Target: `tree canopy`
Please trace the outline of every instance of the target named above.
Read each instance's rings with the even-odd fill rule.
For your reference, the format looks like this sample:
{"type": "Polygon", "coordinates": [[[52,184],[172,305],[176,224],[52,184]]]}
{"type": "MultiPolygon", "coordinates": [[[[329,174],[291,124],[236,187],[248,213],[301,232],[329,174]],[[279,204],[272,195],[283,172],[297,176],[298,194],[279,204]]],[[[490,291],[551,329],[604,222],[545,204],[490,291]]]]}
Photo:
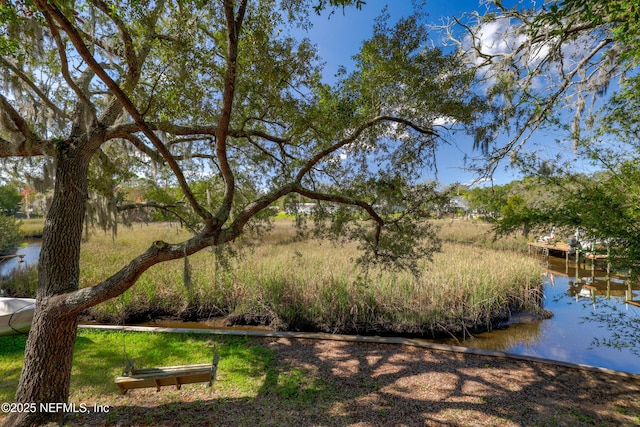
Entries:
{"type": "MultiPolygon", "coordinates": [[[[434,198],[433,187],[415,187],[431,164],[436,146],[447,138],[446,128],[438,125],[445,119],[471,131],[485,118],[486,103],[469,89],[475,74],[458,57],[428,46],[428,34],[417,15],[403,18],[392,27],[384,15],[376,22],[373,38],[363,44],[353,71],[341,73],[334,85],[321,83],[321,61],[311,40],[295,38],[293,32],[308,25],[307,14],[315,7],[362,6],[362,1],[332,1],[223,0],[208,2],[173,1],[109,3],[99,0],[77,2],[37,0],[1,2],[0,68],[0,156],[43,168],[36,178],[42,183],[53,181],[54,190],[45,225],[38,277],[38,301],[16,401],[67,401],[76,319],[81,310],[125,292],[145,270],[160,262],[185,257],[209,246],[223,247],[264,219],[263,213],[277,200],[296,195],[323,204],[346,206],[337,212],[327,208],[334,225],[324,228],[326,236],[359,240],[363,260],[410,268],[437,248],[430,225],[420,219],[434,198]],[[170,243],[158,241],[110,277],[102,278],[91,286],[79,289],[79,250],[84,220],[97,207],[110,213],[102,222],[114,222],[117,212],[132,209],[160,209],[178,217],[193,230],[193,236],[184,242],[170,243]],[[148,187],[145,197],[125,198],[125,189],[133,180],[148,187]],[[50,353],[57,355],[54,366],[48,366],[50,353]]],[[[46,421],[52,414],[20,414],[9,421],[26,424],[46,421]]]]}
{"type": "Polygon", "coordinates": [[[496,107],[502,109],[503,121],[498,125],[510,134],[506,139],[496,139],[482,147],[485,157],[477,166],[490,175],[505,157],[515,164],[523,163],[529,168],[532,156],[538,161],[561,161],[557,158],[543,159],[536,151],[536,141],[541,139],[537,131],[544,128],[565,131],[559,138],[561,143],[571,142],[576,151],[601,122],[603,114],[602,106],[610,103],[612,91],[617,91],[617,97],[630,101],[638,91],[637,70],[640,51],[637,2],[625,0],[595,1],[572,1],[556,0],[539,3],[519,3],[513,7],[508,7],[500,0],[486,2],[487,11],[469,13],[451,23],[450,37],[465,55],[469,64],[477,69],[484,79],[483,87],[496,107]]]}
{"type": "Polygon", "coordinates": [[[5,215],[9,216],[13,215],[18,212],[22,198],[21,194],[18,191],[14,186],[8,185],[0,186],[0,215],[5,215]]]}
{"type": "Polygon", "coordinates": [[[0,215],[0,255],[6,255],[12,253],[16,248],[22,238],[19,227],[19,223],[12,217],[0,215]]]}
{"type": "Polygon", "coordinates": [[[528,181],[532,186],[517,195],[512,193],[509,200],[503,199],[502,217],[498,224],[499,231],[511,231],[524,227],[557,225],[582,229],[590,238],[605,240],[611,244],[620,264],[637,269],[640,201],[638,190],[638,166],[640,159],[638,102],[640,89],[638,75],[640,49],[639,4],[634,0],[584,1],[553,0],[540,3],[521,3],[509,8],[501,0],[488,1],[486,13],[473,12],[454,21],[450,34],[469,65],[477,69],[484,82],[482,88],[494,106],[502,111],[503,122],[498,125],[509,132],[507,138],[496,139],[481,147],[484,155],[475,165],[479,172],[491,176],[503,160],[536,178],[528,181]],[[544,153],[555,143],[542,135],[540,129],[556,135],[555,155],[547,158],[544,153]],[[546,203],[540,203],[530,196],[542,186],[546,203]]]}

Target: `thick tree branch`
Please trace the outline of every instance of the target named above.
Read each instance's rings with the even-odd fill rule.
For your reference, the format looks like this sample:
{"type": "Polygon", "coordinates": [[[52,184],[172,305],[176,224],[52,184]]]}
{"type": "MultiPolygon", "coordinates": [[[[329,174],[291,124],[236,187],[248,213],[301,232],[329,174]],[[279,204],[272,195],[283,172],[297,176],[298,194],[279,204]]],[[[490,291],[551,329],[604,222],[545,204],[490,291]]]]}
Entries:
{"type": "Polygon", "coordinates": [[[26,157],[34,155],[49,155],[53,154],[53,146],[47,141],[42,140],[30,127],[20,114],[13,107],[5,97],[0,92],[0,114],[5,114],[11,121],[15,127],[15,131],[25,138],[23,141],[16,143],[4,139],[0,140],[0,157],[5,157],[20,156],[26,157]]]}
{"type": "Polygon", "coordinates": [[[225,183],[225,191],[222,203],[215,216],[220,219],[228,218],[231,208],[235,191],[235,178],[227,156],[227,138],[232,114],[237,76],[239,35],[247,4],[247,0],[241,0],[237,16],[234,11],[234,0],[225,0],[223,5],[226,20],[227,34],[227,42],[226,69],[222,94],[222,108],[216,134],[216,156],[218,160],[221,174],[225,183]]]}
{"type": "Polygon", "coordinates": [[[318,163],[330,155],[336,152],[340,149],[352,143],[365,131],[378,123],[387,122],[393,122],[403,124],[410,127],[419,133],[436,137],[440,136],[433,129],[426,129],[406,119],[390,116],[386,116],[378,116],[361,125],[352,132],[351,136],[338,142],[324,150],[319,152],[308,160],[304,166],[299,171],[295,179],[297,182],[301,182],[304,176],[310,172],[318,163]]]}
{"type": "Polygon", "coordinates": [[[74,27],[62,12],[53,4],[45,0],[36,0],[36,3],[46,16],[53,16],[67,34],[78,52],[96,74],[107,86],[113,93],[125,109],[131,116],[140,129],[154,145],[160,154],[164,157],[172,171],[175,175],[182,190],[194,211],[200,216],[209,227],[214,227],[214,222],[211,214],[204,209],[197,201],[190,189],[188,184],[179,166],[171,154],[160,140],[147,125],[143,117],[126,94],[101,66],[95,59],[74,27]]]}
{"type": "Polygon", "coordinates": [[[52,297],[50,302],[62,316],[75,316],[84,310],[102,302],[118,296],[134,285],[137,280],[146,270],[159,263],[189,256],[205,248],[216,244],[217,234],[199,234],[186,241],[178,244],[171,244],[161,241],[156,241],[144,252],[116,273],[102,282],[93,286],[84,288],[73,292],[52,297]]]}
{"type": "Polygon", "coordinates": [[[28,157],[44,155],[51,156],[53,155],[53,148],[48,146],[45,144],[31,144],[26,140],[17,144],[13,142],[0,138],[0,158],[17,157],[28,157]]]}
{"type": "MultiPolygon", "coordinates": [[[[158,130],[176,136],[194,136],[198,135],[211,136],[215,136],[219,131],[218,126],[196,125],[186,126],[188,125],[176,125],[165,122],[146,122],[147,126],[152,130],[158,130]]],[[[258,137],[273,142],[281,144],[286,144],[291,142],[290,138],[270,134],[260,130],[241,130],[228,128],[227,135],[231,137],[237,138],[258,137]]],[[[110,138],[119,137],[123,137],[127,134],[141,132],[136,123],[126,123],[112,126],[107,130],[107,134],[110,138]]]]}

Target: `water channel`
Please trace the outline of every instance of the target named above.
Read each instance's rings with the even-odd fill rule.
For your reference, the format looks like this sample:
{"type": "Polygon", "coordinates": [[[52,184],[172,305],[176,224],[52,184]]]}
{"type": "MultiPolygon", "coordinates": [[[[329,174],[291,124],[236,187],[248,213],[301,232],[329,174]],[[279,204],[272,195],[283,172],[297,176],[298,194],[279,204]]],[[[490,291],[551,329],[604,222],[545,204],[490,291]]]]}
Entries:
{"type": "Polygon", "coordinates": [[[12,257],[0,263],[0,277],[10,276],[16,269],[23,268],[29,265],[36,264],[38,261],[41,245],[41,241],[38,239],[32,239],[26,241],[18,250],[15,257],[12,257]]]}
{"type": "MultiPolygon", "coordinates": [[[[550,319],[512,323],[493,331],[479,334],[458,344],[449,340],[445,343],[469,347],[504,351],[511,353],[541,357],[547,359],[584,364],[640,374],[640,307],[625,303],[626,299],[640,300],[640,288],[637,284],[631,289],[623,278],[612,275],[608,280],[604,271],[592,268],[588,261],[584,264],[580,263],[576,271],[576,262],[550,256],[544,260],[549,264],[545,276],[543,307],[554,314],[550,319]]],[[[18,250],[17,255],[24,255],[22,264],[18,262],[21,258],[12,258],[0,264],[0,276],[7,276],[16,268],[36,263],[41,245],[38,241],[32,241],[18,250]]],[[[214,320],[208,322],[171,324],[158,321],[157,326],[221,328],[221,323],[214,320]]]]}
{"type": "MultiPolygon", "coordinates": [[[[614,276],[607,280],[606,273],[598,269],[592,271],[589,261],[579,264],[577,274],[575,262],[549,256],[548,269],[545,275],[543,307],[553,313],[553,318],[531,322],[511,324],[502,329],[480,334],[459,344],[466,347],[498,350],[517,354],[535,356],[553,360],[584,364],[640,374],[640,307],[625,303],[630,288],[623,278],[614,276]]],[[[632,299],[640,300],[640,289],[637,285],[631,288],[632,299]]]]}

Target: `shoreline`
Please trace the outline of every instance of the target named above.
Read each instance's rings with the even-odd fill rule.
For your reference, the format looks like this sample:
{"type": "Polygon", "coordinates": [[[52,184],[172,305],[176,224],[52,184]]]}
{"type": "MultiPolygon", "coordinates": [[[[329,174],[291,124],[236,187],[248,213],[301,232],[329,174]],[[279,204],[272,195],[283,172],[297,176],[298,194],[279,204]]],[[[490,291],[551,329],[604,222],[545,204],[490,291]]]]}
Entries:
{"type": "MultiPolygon", "coordinates": [[[[518,359],[501,355],[475,354],[467,349],[453,352],[451,346],[428,348],[418,340],[371,342],[372,338],[330,336],[326,339],[318,334],[294,337],[292,333],[276,333],[282,336],[258,336],[255,332],[235,345],[247,350],[243,360],[251,366],[250,370],[239,369],[234,353],[223,351],[213,387],[202,384],[185,385],[179,391],[174,387],[163,387],[159,393],[153,388],[134,390],[123,396],[118,393],[112,377],[99,376],[70,396],[70,403],[96,405],[109,410],[67,414],[64,421],[67,426],[187,426],[247,425],[264,426],[354,426],[371,427],[385,425],[428,426],[460,425],[517,427],[527,425],[563,425],[580,426],[603,425],[632,426],[640,423],[640,376],[561,366],[557,364],[518,359]],[[238,374],[252,384],[248,390],[238,386],[238,374]]],[[[206,342],[214,341],[199,330],[187,340],[206,342]]],[[[190,361],[188,353],[184,353],[184,361],[190,361]]]]}
{"type": "Polygon", "coordinates": [[[122,326],[163,327],[182,329],[184,324],[191,329],[251,330],[275,332],[332,334],[367,336],[396,337],[411,339],[442,340],[447,339],[463,339],[465,335],[488,332],[511,325],[531,323],[554,317],[553,312],[541,308],[537,311],[510,312],[510,316],[497,316],[488,322],[470,324],[452,323],[448,325],[442,325],[440,330],[425,328],[421,330],[420,325],[399,325],[409,327],[404,330],[398,328],[394,329],[380,325],[372,325],[377,327],[362,325],[354,325],[350,328],[329,328],[325,326],[308,323],[297,325],[283,325],[267,317],[249,313],[245,313],[214,317],[197,317],[189,316],[185,318],[175,315],[146,313],[118,323],[110,319],[97,319],[90,314],[81,316],[80,322],[86,324],[122,326]]]}
{"type": "Polygon", "coordinates": [[[333,334],[318,332],[272,331],[248,330],[220,329],[176,328],[126,325],[122,326],[112,325],[102,325],[80,324],[78,328],[112,331],[166,333],[226,335],[260,338],[276,338],[332,341],[358,343],[383,344],[390,344],[421,348],[434,351],[442,351],[494,358],[508,359],[539,363],[573,369],[601,373],[634,379],[640,381],[640,373],[627,372],[590,365],[555,360],[535,356],[523,355],[501,351],[480,349],[430,342],[425,339],[419,339],[403,337],[339,334],[333,334]]]}

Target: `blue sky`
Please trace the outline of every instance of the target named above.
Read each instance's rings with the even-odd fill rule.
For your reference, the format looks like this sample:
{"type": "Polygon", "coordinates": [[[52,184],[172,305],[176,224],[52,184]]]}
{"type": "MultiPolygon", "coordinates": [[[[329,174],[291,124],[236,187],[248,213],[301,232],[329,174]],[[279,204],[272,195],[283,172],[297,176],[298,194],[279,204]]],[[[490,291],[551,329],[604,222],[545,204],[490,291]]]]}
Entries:
{"type": "MultiPolygon", "coordinates": [[[[413,11],[413,0],[366,0],[366,4],[359,11],[352,7],[344,11],[338,10],[329,17],[326,13],[313,19],[314,25],[307,35],[317,45],[320,57],[326,62],[325,71],[325,81],[331,82],[339,66],[350,68],[353,64],[351,57],[358,52],[363,41],[372,37],[375,18],[387,7],[393,24],[401,17],[410,15],[413,11]]],[[[443,184],[460,183],[470,183],[477,177],[472,173],[464,169],[464,159],[478,158],[480,153],[472,149],[473,139],[458,132],[453,138],[450,145],[444,145],[437,151],[437,176],[433,173],[426,173],[424,179],[436,179],[443,184]]],[[[557,156],[572,163],[573,172],[591,173],[596,169],[588,160],[577,156],[573,149],[573,144],[562,131],[549,128],[536,131],[524,147],[524,155],[527,150],[534,151],[543,158],[552,159],[557,156]]],[[[437,25],[454,16],[460,16],[465,12],[477,11],[483,15],[487,7],[484,0],[462,0],[456,1],[414,0],[418,3],[424,3],[423,11],[427,13],[426,23],[437,25]]],[[[493,183],[498,185],[505,184],[522,176],[518,172],[503,165],[494,172],[493,183]]],[[[541,5],[534,0],[506,0],[502,2],[507,6],[519,5],[529,7],[533,4],[541,5]]],[[[430,37],[436,46],[442,44],[444,36],[433,30],[430,37]]],[[[569,123],[573,117],[572,109],[565,109],[562,118],[569,123]]],[[[488,40],[501,40],[501,33],[488,34],[488,40]]],[[[507,142],[511,137],[505,134],[498,137],[498,142],[507,142]]],[[[609,94],[618,87],[613,81],[609,94]]],[[[597,103],[602,106],[602,99],[597,103]]]]}
{"type": "MultiPolygon", "coordinates": [[[[368,0],[361,10],[357,10],[353,7],[345,9],[344,14],[339,10],[330,15],[326,13],[321,16],[313,18],[314,26],[308,34],[311,40],[318,44],[320,56],[327,61],[327,71],[330,75],[336,72],[339,65],[348,66],[351,62],[351,56],[357,53],[362,42],[373,35],[373,23],[386,6],[390,14],[392,23],[402,17],[411,15],[413,8],[411,0],[368,0]]],[[[425,9],[428,14],[427,20],[433,24],[439,24],[443,18],[460,15],[466,11],[480,10],[479,0],[443,1],[425,0],[425,9]]]]}
{"type": "MultiPolygon", "coordinates": [[[[307,35],[318,47],[320,57],[326,62],[325,71],[325,81],[331,82],[340,65],[349,68],[353,65],[351,57],[357,53],[363,41],[372,36],[375,18],[387,7],[393,23],[402,17],[410,15],[413,11],[412,0],[368,0],[362,9],[348,8],[343,13],[339,10],[330,16],[326,14],[313,18],[314,25],[307,35]]],[[[472,149],[473,140],[460,134],[451,145],[442,146],[437,155],[437,180],[443,184],[471,182],[475,178],[473,174],[464,170],[464,157],[471,158],[479,154],[472,149]]],[[[482,10],[478,0],[450,1],[427,1],[425,9],[428,14],[427,19],[431,24],[439,24],[449,16],[460,16],[464,11],[482,10]]],[[[504,184],[518,177],[500,170],[495,174],[495,184],[504,184]]],[[[434,43],[439,43],[442,36],[433,31],[432,36],[434,43]]],[[[425,179],[436,179],[435,172],[425,174],[425,179]]]]}

